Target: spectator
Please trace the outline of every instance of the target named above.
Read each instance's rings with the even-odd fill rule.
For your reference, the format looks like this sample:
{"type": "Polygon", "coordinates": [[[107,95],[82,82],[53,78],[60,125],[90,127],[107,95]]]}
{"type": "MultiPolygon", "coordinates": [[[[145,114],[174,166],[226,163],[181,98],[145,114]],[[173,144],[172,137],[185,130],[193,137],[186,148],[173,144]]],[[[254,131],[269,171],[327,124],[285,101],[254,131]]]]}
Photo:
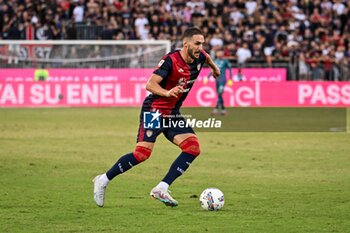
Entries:
{"type": "Polygon", "coordinates": [[[340,62],[340,81],[350,81],[350,74],[349,63],[348,59],[343,58],[340,62]]]}
{"type": "Polygon", "coordinates": [[[254,43],[253,46],[252,55],[252,59],[258,62],[263,62],[264,57],[261,44],[257,42],[258,43],[254,43]]]}
{"type": "Polygon", "coordinates": [[[318,81],[324,80],[323,71],[320,66],[320,54],[316,52],[309,60],[308,62],[309,62],[311,69],[311,80],[318,81]]]}
{"type": "Polygon", "coordinates": [[[224,42],[222,38],[222,34],[221,34],[219,29],[218,28],[215,32],[215,33],[211,39],[210,40],[209,44],[213,47],[219,47],[221,48],[223,46],[224,42]]]}
{"type": "Polygon", "coordinates": [[[237,57],[238,66],[240,67],[244,67],[244,65],[247,61],[249,59],[252,57],[252,53],[251,52],[248,48],[248,44],[247,43],[243,43],[242,47],[238,48],[236,55],[237,57]]]}
{"type": "Polygon", "coordinates": [[[304,53],[300,53],[299,56],[298,65],[299,79],[302,80],[310,80],[309,72],[310,73],[309,67],[306,62],[304,53]]]}
{"type": "Polygon", "coordinates": [[[333,5],[332,9],[337,16],[341,16],[345,10],[346,7],[345,6],[342,2],[342,0],[336,0],[334,4],[333,5]]]}
{"type": "Polygon", "coordinates": [[[136,29],[137,37],[140,39],[147,39],[149,30],[146,25],[149,25],[149,21],[146,17],[144,12],[142,12],[136,17],[135,21],[135,25],[134,23],[136,29]]]}
{"type": "Polygon", "coordinates": [[[345,47],[343,45],[339,45],[336,50],[335,55],[334,53],[335,61],[338,63],[344,58],[345,54],[345,47]]]}
{"type": "Polygon", "coordinates": [[[331,56],[332,56],[333,52],[330,51],[330,52],[325,55],[322,56],[323,68],[325,75],[325,80],[329,81],[333,81],[334,79],[332,71],[333,71],[333,60],[331,56]]]}
{"type": "Polygon", "coordinates": [[[113,24],[109,23],[111,24],[107,24],[101,32],[100,39],[105,40],[112,40],[114,38],[115,32],[113,26],[113,24]]]}
{"type": "Polygon", "coordinates": [[[82,23],[84,19],[84,7],[79,0],[74,0],[74,6],[75,6],[73,11],[74,21],[76,23],[82,23]]]}
{"type": "Polygon", "coordinates": [[[230,17],[232,20],[233,18],[234,25],[240,24],[238,23],[244,18],[244,14],[243,14],[235,7],[234,6],[231,12],[230,17]]]}
{"type": "Polygon", "coordinates": [[[325,80],[346,79],[341,77],[346,71],[343,66],[349,65],[350,57],[350,2],[345,0],[302,1],[262,0],[216,0],[211,2],[198,0],[186,1],[182,0],[164,1],[145,0],[141,1],[125,0],[14,0],[8,1],[0,0],[0,39],[108,39],[128,40],[139,39],[168,39],[175,41],[174,48],[180,40],[183,31],[190,25],[196,25],[201,27],[206,35],[207,41],[206,50],[212,54],[219,49],[224,51],[225,57],[236,60],[236,52],[237,48],[241,49],[243,44],[247,42],[251,55],[249,61],[256,61],[264,59],[266,64],[271,67],[274,63],[279,62],[291,61],[291,56],[295,51],[298,55],[302,53],[314,74],[318,72],[316,68],[320,68],[321,74],[325,73],[325,80]],[[290,43],[299,43],[294,52],[291,49],[290,43]]]}
{"type": "Polygon", "coordinates": [[[252,0],[249,0],[245,2],[245,5],[246,11],[249,16],[253,14],[255,11],[257,7],[257,2],[252,0]]]}
{"type": "Polygon", "coordinates": [[[262,37],[265,39],[262,39],[263,43],[263,47],[264,55],[265,55],[268,66],[271,67],[272,65],[273,59],[272,55],[274,50],[275,50],[275,43],[274,39],[275,35],[274,31],[270,30],[271,29],[266,29],[266,30],[262,32],[262,37]]]}

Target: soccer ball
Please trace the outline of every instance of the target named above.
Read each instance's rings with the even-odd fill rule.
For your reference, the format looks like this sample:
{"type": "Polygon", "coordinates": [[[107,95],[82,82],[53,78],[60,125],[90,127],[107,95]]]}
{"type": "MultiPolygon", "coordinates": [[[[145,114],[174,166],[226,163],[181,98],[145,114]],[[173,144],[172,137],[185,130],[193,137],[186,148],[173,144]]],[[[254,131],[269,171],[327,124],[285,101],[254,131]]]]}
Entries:
{"type": "Polygon", "coordinates": [[[200,204],[203,209],[212,211],[215,210],[220,210],[224,205],[224,195],[219,189],[215,188],[207,188],[201,193],[200,198],[200,204]]]}

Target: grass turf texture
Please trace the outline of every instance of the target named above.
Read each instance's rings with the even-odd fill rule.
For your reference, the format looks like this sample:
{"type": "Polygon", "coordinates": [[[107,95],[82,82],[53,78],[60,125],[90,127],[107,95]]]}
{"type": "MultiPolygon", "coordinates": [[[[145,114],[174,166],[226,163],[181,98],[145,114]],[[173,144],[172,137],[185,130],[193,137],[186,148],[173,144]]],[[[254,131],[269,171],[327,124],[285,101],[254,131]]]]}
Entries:
{"type": "Polygon", "coordinates": [[[92,200],[93,177],[109,168],[119,156],[133,150],[137,132],[139,109],[133,108],[104,108],[96,109],[85,108],[81,109],[0,109],[0,232],[350,232],[350,133],[198,133],[202,147],[202,153],[185,174],[174,183],[171,188],[173,196],[179,201],[179,208],[170,208],[149,198],[149,192],[165,174],[173,160],[178,156],[179,150],[162,136],[158,138],[153,154],[149,160],[115,179],[107,188],[105,208],[97,208],[92,200]],[[218,187],[225,195],[225,206],[221,211],[211,212],[202,210],[199,205],[198,196],[207,187],[218,187]]]}

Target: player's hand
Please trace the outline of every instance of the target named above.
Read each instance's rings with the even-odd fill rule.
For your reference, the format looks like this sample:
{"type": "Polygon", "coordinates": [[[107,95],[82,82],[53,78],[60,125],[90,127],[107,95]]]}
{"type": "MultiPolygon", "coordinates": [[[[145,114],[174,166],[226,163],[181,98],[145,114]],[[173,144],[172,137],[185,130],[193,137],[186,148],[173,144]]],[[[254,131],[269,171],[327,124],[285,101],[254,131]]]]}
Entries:
{"type": "Polygon", "coordinates": [[[166,93],[166,97],[173,97],[178,98],[178,96],[179,94],[184,92],[184,90],[182,86],[177,86],[171,89],[166,93]]]}
{"type": "Polygon", "coordinates": [[[227,86],[232,86],[233,84],[233,83],[232,79],[229,79],[227,84],[229,85],[227,86]]]}

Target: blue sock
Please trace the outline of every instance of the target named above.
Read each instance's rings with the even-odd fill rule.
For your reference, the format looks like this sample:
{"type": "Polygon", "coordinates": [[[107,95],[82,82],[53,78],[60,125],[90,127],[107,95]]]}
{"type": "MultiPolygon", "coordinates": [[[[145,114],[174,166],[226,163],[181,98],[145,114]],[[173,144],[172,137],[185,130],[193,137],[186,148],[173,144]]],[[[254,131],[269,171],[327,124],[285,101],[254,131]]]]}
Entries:
{"type": "Polygon", "coordinates": [[[116,176],[125,172],[131,168],[139,163],[134,156],[133,153],[129,153],[125,155],[119,158],[119,159],[113,166],[110,170],[106,172],[106,175],[109,180],[111,180],[116,176]]]}
{"type": "Polygon", "coordinates": [[[185,152],[182,152],[175,161],[174,161],[165,177],[164,177],[162,181],[165,182],[170,185],[180,176],[184,173],[192,162],[192,161],[197,157],[193,155],[185,152]]]}

